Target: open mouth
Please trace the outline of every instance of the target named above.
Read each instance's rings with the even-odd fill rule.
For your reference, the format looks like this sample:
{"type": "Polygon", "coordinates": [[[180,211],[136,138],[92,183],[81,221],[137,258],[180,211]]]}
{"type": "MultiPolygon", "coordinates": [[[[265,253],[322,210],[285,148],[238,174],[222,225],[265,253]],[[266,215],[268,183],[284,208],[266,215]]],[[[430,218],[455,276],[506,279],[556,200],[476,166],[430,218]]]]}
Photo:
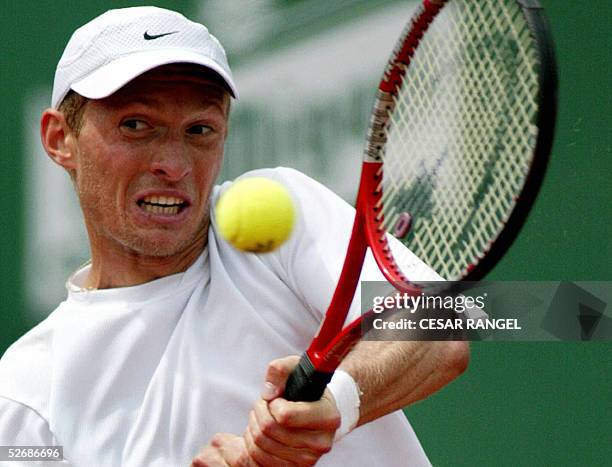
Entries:
{"type": "Polygon", "coordinates": [[[152,214],[171,215],[175,215],[179,213],[189,205],[186,201],[176,197],[168,196],[147,196],[137,202],[138,206],[146,212],[152,214]]]}

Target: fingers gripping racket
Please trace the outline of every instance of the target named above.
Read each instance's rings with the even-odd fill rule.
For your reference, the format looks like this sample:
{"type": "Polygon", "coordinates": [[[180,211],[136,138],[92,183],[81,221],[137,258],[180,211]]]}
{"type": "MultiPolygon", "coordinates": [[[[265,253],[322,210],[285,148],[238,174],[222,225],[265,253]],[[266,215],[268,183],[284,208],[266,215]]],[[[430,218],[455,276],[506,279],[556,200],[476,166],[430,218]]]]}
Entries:
{"type": "Polygon", "coordinates": [[[342,329],[357,286],[366,251],[368,246],[384,276],[400,291],[415,294],[421,291],[409,273],[413,256],[408,249],[447,281],[479,280],[499,261],[518,233],[533,203],[542,181],[552,143],[556,110],[556,73],[552,44],[542,10],[536,0],[424,0],[399,39],[380,84],[369,127],[356,206],[356,215],[341,276],[321,327],[288,381],[284,397],[290,400],[318,401],[338,364],[362,335],[360,319],[342,329]]]}

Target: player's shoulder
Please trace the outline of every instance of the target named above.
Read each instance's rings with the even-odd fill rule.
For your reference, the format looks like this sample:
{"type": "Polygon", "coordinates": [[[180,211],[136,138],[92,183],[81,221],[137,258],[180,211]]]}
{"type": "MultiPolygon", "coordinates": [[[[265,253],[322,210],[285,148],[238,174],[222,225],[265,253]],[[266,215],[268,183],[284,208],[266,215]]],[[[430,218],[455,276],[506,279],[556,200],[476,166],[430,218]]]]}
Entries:
{"type": "Polygon", "coordinates": [[[51,384],[53,365],[53,343],[56,319],[54,313],[26,333],[8,348],[0,360],[0,396],[32,408],[42,415],[46,415],[51,384]]]}

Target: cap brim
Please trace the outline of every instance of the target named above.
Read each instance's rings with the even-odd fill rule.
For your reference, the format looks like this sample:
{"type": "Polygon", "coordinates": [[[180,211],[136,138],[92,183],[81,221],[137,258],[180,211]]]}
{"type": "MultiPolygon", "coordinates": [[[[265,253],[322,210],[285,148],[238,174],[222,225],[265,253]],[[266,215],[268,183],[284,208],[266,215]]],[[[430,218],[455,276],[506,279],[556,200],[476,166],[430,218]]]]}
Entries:
{"type": "Polygon", "coordinates": [[[86,77],[72,84],[71,89],[83,96],[92,99],[99,99],[108,97],[135,78],[148,71],[160,66],[175,63],[190,63],[203,66],[217,73],[226,83],[232,96],[237,100],[238,92],[232,77],[221,65],[211,59],[189,51],[167,49],[169,50],[153,50],[131,54],[117,59],[101,67],[86,77]]]}

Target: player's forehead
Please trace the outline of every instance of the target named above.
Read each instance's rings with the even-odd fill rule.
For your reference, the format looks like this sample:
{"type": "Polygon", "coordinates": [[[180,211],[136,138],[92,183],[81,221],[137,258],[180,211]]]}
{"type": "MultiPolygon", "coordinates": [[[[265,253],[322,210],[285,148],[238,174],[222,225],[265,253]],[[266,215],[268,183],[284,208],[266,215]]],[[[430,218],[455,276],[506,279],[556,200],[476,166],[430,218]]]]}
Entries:
{"type": "Polygon", "coordinates": [[[171,64],[155,68],[137,77],[109,97],[108,101],[116,103],[144,97],[154,98],[157,90],[161,90],[171,94],[176,90],[186,88],[196,96],[199,101],[223,104],[230,101],[230,95],[225,83],[215,72],[200,66],[188,64],[171,64]]]}

